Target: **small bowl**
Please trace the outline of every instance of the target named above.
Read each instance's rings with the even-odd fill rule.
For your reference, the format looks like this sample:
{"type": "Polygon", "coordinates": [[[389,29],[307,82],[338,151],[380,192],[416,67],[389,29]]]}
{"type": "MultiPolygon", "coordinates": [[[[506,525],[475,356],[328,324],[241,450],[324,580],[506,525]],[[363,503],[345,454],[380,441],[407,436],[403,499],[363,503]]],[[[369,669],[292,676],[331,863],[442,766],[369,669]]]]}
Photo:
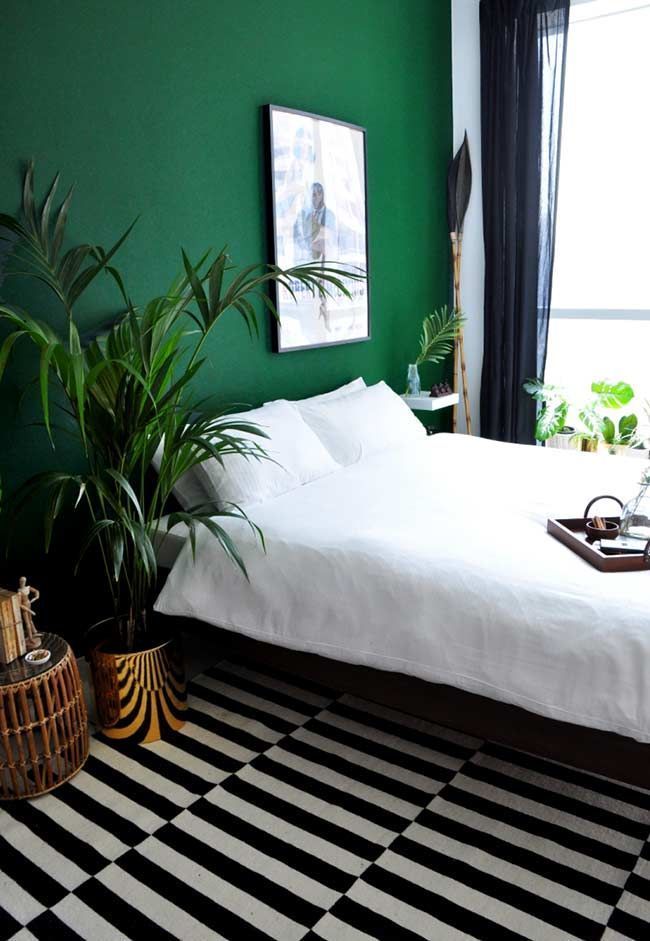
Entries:
{"type": "Polygon", "coordinates": [[[51,651],[43,648],[39,648],[28,652],[25,656],[25,661],[33,665],[40,666],[48,662],[51,657],[51,651]]]}
{"type": "Polygon", "coordinates": [[[605,529],[597,527],[593,524],[593,520],[590,519],[585,522],[585,531],[589,542],[605,539],[616,539],[620,531],[620,525],[608,520],[604,520],[605,525],[605,529]]]}

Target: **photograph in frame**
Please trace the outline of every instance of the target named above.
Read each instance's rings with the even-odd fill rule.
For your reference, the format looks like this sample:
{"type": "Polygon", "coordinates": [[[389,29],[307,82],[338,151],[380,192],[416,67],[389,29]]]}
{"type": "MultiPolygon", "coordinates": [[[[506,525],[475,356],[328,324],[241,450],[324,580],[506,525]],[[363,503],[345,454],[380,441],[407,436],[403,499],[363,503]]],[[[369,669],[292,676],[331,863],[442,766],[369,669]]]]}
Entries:
{"type": "Polygon", "coordinates": [[[276,351],[281,352],[366,340],[370,337],[368,274],[366,174],[365,129],[322,116],[270,105],[266,109],[273,263],[284,269],[304,263],[335,267],[344,271],[363,272],[365,279],[345,281],[352,298],[329,286],[331,296],[324,298],[314,295],[298,281],[292,284],[297,300],[281,285],[277,285],[275,300],[281,324],[274,323],[274,343],[276,351]]]}

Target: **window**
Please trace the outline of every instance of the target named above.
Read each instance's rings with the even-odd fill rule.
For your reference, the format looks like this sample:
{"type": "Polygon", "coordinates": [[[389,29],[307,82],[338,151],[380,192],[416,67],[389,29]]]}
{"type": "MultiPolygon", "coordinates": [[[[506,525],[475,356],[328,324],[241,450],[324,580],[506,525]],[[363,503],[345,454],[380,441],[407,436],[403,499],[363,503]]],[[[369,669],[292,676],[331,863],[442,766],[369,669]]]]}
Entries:
{"type": "Polygon", "coordinates": [[[650,399],[650,115],[650,2],[643,0],[574,0],[568,40],[554,278],[545,381],[565,386],[572,401],[582,404],[589,396],[590,381],[603,378],[628,381],[637,392],[633,408],[642,420],[642,399],[650,399]]]}

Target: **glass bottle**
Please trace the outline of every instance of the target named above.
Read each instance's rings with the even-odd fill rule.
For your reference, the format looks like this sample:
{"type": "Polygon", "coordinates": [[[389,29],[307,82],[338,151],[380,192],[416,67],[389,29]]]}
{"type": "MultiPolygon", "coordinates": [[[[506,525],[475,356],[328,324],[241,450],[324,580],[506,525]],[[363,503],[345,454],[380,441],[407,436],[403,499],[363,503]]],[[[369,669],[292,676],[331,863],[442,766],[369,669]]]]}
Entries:
{"type": "Polygon", "coordinates": [[[416,396],[421,394],[421,384],[417,364],[409,364],[407,374],[407,395],[416,396]]]}
{"type": "Polygon", "coordinates": [[[621,512],[620,534],[634,538],[647,542],[650,538],[650,470],[646,470],[640,482],[640,489],[637,495],[627,502],[621,512]]]}

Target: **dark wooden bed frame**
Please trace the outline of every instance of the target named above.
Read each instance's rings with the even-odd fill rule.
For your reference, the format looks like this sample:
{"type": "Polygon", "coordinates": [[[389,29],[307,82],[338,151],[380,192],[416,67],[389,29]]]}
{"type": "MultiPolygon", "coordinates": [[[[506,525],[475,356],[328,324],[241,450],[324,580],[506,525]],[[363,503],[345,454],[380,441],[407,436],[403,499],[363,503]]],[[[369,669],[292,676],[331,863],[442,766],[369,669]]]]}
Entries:
{"type": "Polygon", "coordinates": [[[627,737],[536,715],[520,707],[503,703],[445,685],[432,683],[406,675],[348,663],[267,643],[193,621],[184,624],[184,630],[190,628],[195,642],[209,631],[211,643],[216,637],[224,658],[243,656],[264,666],[293,673],[335,689],[417,716],[481,739],[487,739],[641,787],[650,788],[650,746],[627,737]]]}

